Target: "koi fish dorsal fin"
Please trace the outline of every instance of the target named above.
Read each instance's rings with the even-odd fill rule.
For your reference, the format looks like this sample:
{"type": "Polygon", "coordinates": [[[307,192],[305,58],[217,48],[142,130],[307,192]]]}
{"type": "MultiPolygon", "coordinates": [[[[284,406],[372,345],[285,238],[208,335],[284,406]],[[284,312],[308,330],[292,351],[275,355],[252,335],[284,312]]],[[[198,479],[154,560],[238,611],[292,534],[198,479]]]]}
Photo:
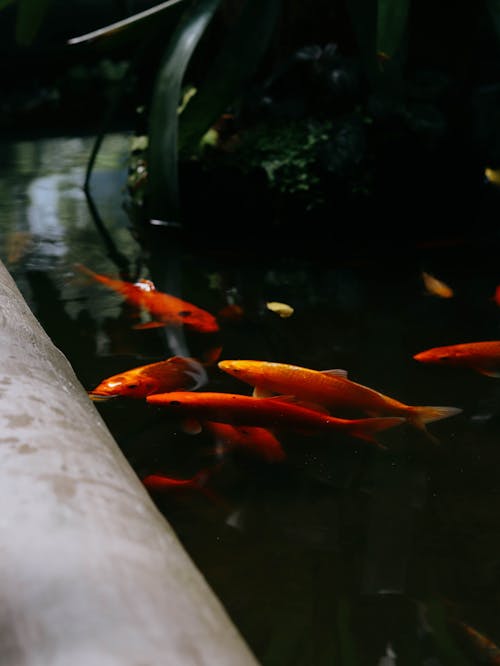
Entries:
{"type": "Polygon", "coordinates": [[[339,377],[347,378],[348,374],[347,370],[343,369],[328,369],[330,370],[325,370],[321,371],[323,375],[324,374],[328,376],[332,376],[339,377]]]}

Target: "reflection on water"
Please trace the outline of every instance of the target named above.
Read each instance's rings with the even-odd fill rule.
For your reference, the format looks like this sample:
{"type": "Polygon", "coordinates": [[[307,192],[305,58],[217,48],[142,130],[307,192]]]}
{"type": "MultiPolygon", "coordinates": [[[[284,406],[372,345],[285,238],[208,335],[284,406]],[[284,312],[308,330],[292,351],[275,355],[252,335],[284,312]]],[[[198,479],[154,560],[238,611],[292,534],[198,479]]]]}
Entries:
{"type": "MultiPolygon", "coordinates": [[[[2,146],[2,161],[0,165],[0,210],[2,225],[0,238],[2,258],[16,279],[26,299],[32,306],[30,285],[24,275],[25,271],[49,272],[60,290],[65,309],[69,317],[77,317],[82,307],[81,286],[68,279],[72,264],[80,260],[83,252],[93,266],[100,265],[103,270],[115,271],[114,263],[102,253],[102,238],[89,211],[89,207],[82,187],[85,175],[86,163],[92,147],[93,137],[85,138],[57,138],[7,143],[2,146]]],[[[110,135],[106,139],[92,179],[92,193],[107,229],[127,256],[136,257],[138,250],[128,228],[128,218],[115,197],[122,192],[126,182],[129,139],[126,135],[110,135]]],[[[107,294],[102,296],[106,302],[91,312],[98,321],[103,313],[116,312],[119,308],[118,300],[107,294]]]]}
{"type": "MultiPolygon", "coordinates": [[[[84,387],[91,390],[105,377],[179,353],[200,357],[220,342],[223,358],[275,360],[321,370],[344,368],[349,378],[409,404],[460,406],[462,414],[428,425],[440,444],[403,425],[380,436],[388,450],[382,453],[363,443],[297,432],[279,433],[286,460],[270,462],[244,450],[219,451],[209,431],[190,435],[172,417],[140,401],[96,403],[99,410],[138,475],[161,473],[173,478],[190,478],[201,469],[212,468],[209,495],[187,486],[182,491],[151,494],[264,666],[388,666],[497,663],[500,638],[500,448],[500,381],[455,368],[420,367],[412,355],[433,346],[500,337],[500,310],[491,297],[500,279],[497,235],[454,238],[451,244],[420,237],[405,249],[374,248],[372,253],[335,254],[319,259],[274,254],[251,257],[238,251],[207,255],[180,243],[159,247],[162,255],[148,256],[133,238],[122,204],[129,136],[119,135],[106,139],[91,181],[98,221],[81,190],[93,139],[60,138],[3,145],[0,169],[0,255],[48,334],[67,356],[84,387]],[[218,315],[222,330],[214,337],[188,331],[133,329],[136,312],[119,296],[74,271],[77,262],[116,278],[126,263],[135,277],[155,277],[156,285],[218,315]],[[444,299],[424,289],[422,270],[453,288],[454,297],[444,299]],[[294,311],[285,318],[267,304],[284,304],[294,311]]],[[[206,390],[251,393],[251,388],[210,366],[206,390]]]]}

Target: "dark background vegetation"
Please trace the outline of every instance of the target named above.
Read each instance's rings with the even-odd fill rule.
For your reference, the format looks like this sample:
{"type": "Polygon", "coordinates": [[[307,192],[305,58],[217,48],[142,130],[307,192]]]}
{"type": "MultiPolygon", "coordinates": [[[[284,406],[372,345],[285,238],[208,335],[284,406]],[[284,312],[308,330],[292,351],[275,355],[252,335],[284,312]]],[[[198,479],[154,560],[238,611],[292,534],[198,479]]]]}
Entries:
{"type": "MultiPolygon", "coordinates": [[[[376,3],[365,0],[315,0],[312,4],[290,0],[282,6],[267,49],[244,89],[215,124],[215,138],[202,152],[179,154],[181,213],[186,230],[194,230],[205,243],[211,236],[198,221],[211,216],[225,239],[234,235],[234,220],[239,219],[239,234],[248,229],[248,243],[259,229],[279,235],[292,233],[292,243],[304,236],[304,229],[333,233],[339,242],[353,230],[348,220],[358,220],[369,239],[396,242],[409,234],[454,234],[458,220],[485,226],[498,199],[484,177],[485,167],[500,167],[500,57],[493,2],[409,2],[407,23],[388,60],[375,52],[376,3]]],[[[148,110],[165,46],[187,2],[182,2],[143,31],[131,30],[102,40],[70,46],[67,40],[154,6],[155,2],[64,2],[52,1],[30,39],[16,40],[17,3],[5,7],[0,15],[0,72],[3,87],[0,109],[0,132],[8,137],[61,133],[97,133],[103,130],[103,123],[117,90],[121,96],[105,128],[148,134],[148,110]],[[127,67],[145,43],[149,46],[138,67],[127,75],[127,67]]],[[[224,38],[233,29],[243,4],[242,0],[224,0],[215,13],[189,63],[184,83],[202,81],[208,63],[215,57],[224,38]]]]}

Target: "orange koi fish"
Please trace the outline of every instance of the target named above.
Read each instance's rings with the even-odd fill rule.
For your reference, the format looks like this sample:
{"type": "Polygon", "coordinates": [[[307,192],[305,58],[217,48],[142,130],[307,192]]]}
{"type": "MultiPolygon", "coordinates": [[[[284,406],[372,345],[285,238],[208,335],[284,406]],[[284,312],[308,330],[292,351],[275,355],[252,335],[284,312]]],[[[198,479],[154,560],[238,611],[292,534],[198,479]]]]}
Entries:
{"type": "Polygon", "coordinates": [[[455,620],[454,623],[464,633],[471,645],[478,654],[481,663],[487,664],[491,666],[500,666],[500,647],[487,636],[481,633],[473,627],[461,621],[455,620]]]}
{"type": "Polygon", "coordinates": [[[193,358],[177,356],[173,356],[165,360],[154,363],[133,368],[105,379],[92,390],[87,393],[93,401],[101,401],[119,397],[143,399],[152,394],[175,390],[194,390],[205,384],[208,380],[207,373],[202,363],[193,358]]]}
{"type": "Polygon", "coordinates": [[[167,408],[173,413],[179,416],[200,421],[212,421],[240,426],[252,426],[289,429],[309,433],[334,432],[362,439],[381,447],[374,435],[378,432],[401,424],[406,419],[397,417],[372,418],[348,420],[335,417],[291,402],[289,397],[284,396],[260,398],[231,393],[180,391],[151,395],[146,398],[147,402],[167,408]]]}
{"type": "Polygon", "coordinates": [[[268,462],[278,462],[286,459],[286,454],[281,444],[274,434],[267,428],[252,426],[237,426],[226,423],[207,421],[202,423],[202,428],[208,431],[215,437],[217,449],[221,452],[228,450],[241,449],[268,462]]]}
{"type": "Polygon", "coordinates": [[[500,340],[494,340],[490,341],[485,341],[455,344],[446,346],[434,347],[418,353],[413,356],[414,359],[422,363],[451,366],[455,367],[468,368],[487,376],[496,377],[500,377],[500,340]]]}
{"type": "Polygon", "coordinates": [[[177,297],[157,290],[150,280],[142,279],[135,283],[114,279],[94,272],[81,264],[75,264],[76,268],[98,282],[120,294],[130,303],[148,312],[153,317],[151,321],[135,325],[134,329],[145,329],[168,326],[184,327],[203,333],[213,333],[219,331],[219,325],[216,318],[209,312],[177,297]]]}
{"type": "Polygon", "coordinates": [[[239,322],[243,320],[245,316],[244,309],[240,306],[236,304],[228,304],[219,310],[217,314],[217,319],[232,322],[239,322]]]}
{"type": "Polygon", "coordinates": [[[426,289],[429,294],[443,298],[451,298],[454,296],[454,292],[452,288],[442,281],[427,272],[423,271],[421,275],[426,289]]]}
{"type": "Polygon", "coordinates": [[[426,423],[446,418],[462,412],[460,408],[437,406],[416,406],[408,405],[368,387],[349,380],[341,370],[319,371],[294,365],[254,360],[224,360],[218,362],[218,367],[225,372],[253,386],[255,398],[273,393],[290,394],[301,400],[320,405],[330,409],[339,409],[360,411],[370,416],[387,417],[402,417],[414,426],[424,431],[429,436],[426,427],[426,423]]]}
{"type": "Polygon", "coordinates": [[[220,465],[216,465],[211,467],[200,470],[193,476],[189,478],[176,478],[158,474],[149,474],[142,478],[142,482],[149,491],[156,492],[182,491],[186,490],[191,491],[200,491],[210,499],[219,503],[223,500],[211,489],[206,487],[207,482],[213,474],[215,470],[219,469],[220,465]]]}

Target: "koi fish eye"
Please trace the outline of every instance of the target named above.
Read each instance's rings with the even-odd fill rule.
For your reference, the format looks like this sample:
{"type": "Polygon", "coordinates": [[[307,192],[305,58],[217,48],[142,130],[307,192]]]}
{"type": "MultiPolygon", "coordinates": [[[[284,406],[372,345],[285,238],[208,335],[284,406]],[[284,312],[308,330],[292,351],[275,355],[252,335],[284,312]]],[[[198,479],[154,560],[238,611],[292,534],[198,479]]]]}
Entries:
{"type": "Polygon", "coordinates": [[[138,385],[136,384],[127,384],[127,388],[129,389],[133,389],[137,388],[138,385]]]}
{"type": "Polygon", "coordinates": [[[192,312],[188,310],[183,310],[185,311],[180,311],[179,310],[178,315],[185,318],[191,316],[192,314],[192,312]]]}

